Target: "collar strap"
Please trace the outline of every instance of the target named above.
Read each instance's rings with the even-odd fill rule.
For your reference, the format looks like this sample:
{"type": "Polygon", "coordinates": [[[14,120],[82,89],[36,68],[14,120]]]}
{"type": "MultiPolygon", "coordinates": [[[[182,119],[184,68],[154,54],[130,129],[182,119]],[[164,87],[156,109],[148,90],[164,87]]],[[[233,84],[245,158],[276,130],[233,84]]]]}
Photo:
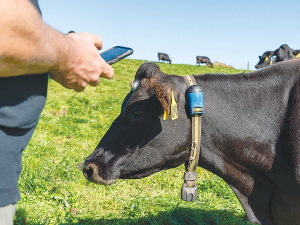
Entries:
{"type": "Polygon", "coordinates": [[[195,172],[198,164],[200,153],[201,131],[201,117],[203,113],[203,93],[201,89],[197,84],[194,77],[190,75],[186,76],[183,77],[187,83],[189,87],[187,90],[190,112],[192,119],[192,135],[191,154],[186,166],[186,170],[184,174],[184,179],[185,181],[182,187],[181,196],[182,200],[188,201],[192,201],[196,200],[197,194],[197,187],[196,185],[197,173],[195,172]],[[190,93],[190,89],[194,89],[191,91],[190,93]]]}

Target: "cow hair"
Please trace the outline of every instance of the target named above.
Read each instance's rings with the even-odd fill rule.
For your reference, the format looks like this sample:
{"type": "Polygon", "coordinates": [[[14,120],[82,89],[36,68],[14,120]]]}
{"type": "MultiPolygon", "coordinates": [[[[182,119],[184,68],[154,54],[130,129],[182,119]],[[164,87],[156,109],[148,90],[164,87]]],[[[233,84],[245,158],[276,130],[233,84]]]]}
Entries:
{"type": "Polygon", "coordinates": [[[268,51],[264,52],[263,56],[264,58],[268,57],[272,57],[274,55],[274,51],[268,51]]]}
{"type": "Polygon", "coordinates": [[[142,84],[150,94],[152,94],[156,96],[160,102],[162,106],[167,112],[169,114],[170,114],[171,104],[171,89],[170,84],[161,82],[161,81],[156,78],[145,78],[147,79],[143,79],[142,84]]]}
{"type": "Polygon", "coordinates": [[[147,62],[143,64],[142,64],[136,73],[135,78],[135,80],[142,80],[144,78],[148,78],[157,76],[162,73],[157,65],[153,63],[147,62]]]}
{"type": "Polygon", "coordinates": [[[171,90],[170,85],[166,83],[162,83],[158,78],[159,76],[163,76],[165,75],[156,64],[148,62],[142,64],[136,73],[135,77],[135,81],[134,81],[131,89],[136,90],[138,86],[144,86],[148,93],[156,96],[160,102],[162,106],[167,112],[169,114],[170,114],[171,102],[171,90]]]}

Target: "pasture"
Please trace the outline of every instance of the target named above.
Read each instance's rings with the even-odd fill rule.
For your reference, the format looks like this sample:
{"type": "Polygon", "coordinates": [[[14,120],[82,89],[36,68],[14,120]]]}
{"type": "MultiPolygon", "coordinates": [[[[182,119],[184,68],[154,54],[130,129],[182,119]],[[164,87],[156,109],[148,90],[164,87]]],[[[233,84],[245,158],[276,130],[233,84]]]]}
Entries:
{"type": "MultiPolygon", "coordinates": [[[[77,164],[81,162],[93,152],[98,143],[120,111],[122,101],[131,88],[131,83],[138,68],[144,61],[125,59],[113,66],[115,73],[114,79],[110,80],[101,79],[101,84],[96,87],[87,87],[83,93],[77,93],[66,89],[50,79],[48,90],[48,98],[38,126],[28,146],[23,153],[23,170],[19,183],[22,199],[18,204],[14,224],[108,224],[112,225],[123,224],[187,225],[192,224],[252,224],[247,221],[244,211],[234,194],[224,181],[211,173],[200,168],[197,169],[198,175],[198,199],[193,202],[185,202],[180,199],[180,191],[183,179],[184,166],[166,171],[162,171],[146,178],[138,180],[118,180],[116,184],[109,186],[101,186],[88,182],[77,168],[77,164]]],[[[181,75],[211,73],[240,73],[244,71],[218,66],[211,67],[159,63],[161,70],[168,74],[176,74],[181,75]]]]}

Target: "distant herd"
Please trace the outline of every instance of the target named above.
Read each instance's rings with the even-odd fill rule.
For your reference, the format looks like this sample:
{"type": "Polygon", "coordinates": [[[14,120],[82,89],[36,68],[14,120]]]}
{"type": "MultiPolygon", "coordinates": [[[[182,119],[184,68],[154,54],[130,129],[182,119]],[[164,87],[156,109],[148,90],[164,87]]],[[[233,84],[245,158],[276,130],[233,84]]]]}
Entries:
{"type": "MultiPolygon", "coordinates": [[[[294,50],[287,45],[288,44],[284,44],[274,51],[267,51],[262,54],[262,56],[259,56],[259,61],[255,67],[257,69],[272,65],[274,63],[293,59],[298,58],[300,58],[300,50],[294,50]]],[[[200,65],[202,63],[206,64],[208,66],[213,67],[213,64],[208,57],[204,56],[196,56],[196,65],[200,65]]],[[[172,60],[170,58],[168,54],[159,52],[158,55],[158,62],[162,61],[164,62],[168,62],[171,64],[172,60]]]]}
{"type": "MultiPolygon", "coordinates": [[[[204,56],[196,56],[196,64],[199,64],[199,67],[201,63],[205,63],[207,65],[211,67],[213,67],[213,63],[211,63],[210,59],[208,57],[204,56]]],[[[165,62],[165,61],[170,63],[170,65],[172,61],[169,56],[169,55],[165,53],[160,53],[159,51],[158,56],[158,62],[162,61],[165,62]]]]}

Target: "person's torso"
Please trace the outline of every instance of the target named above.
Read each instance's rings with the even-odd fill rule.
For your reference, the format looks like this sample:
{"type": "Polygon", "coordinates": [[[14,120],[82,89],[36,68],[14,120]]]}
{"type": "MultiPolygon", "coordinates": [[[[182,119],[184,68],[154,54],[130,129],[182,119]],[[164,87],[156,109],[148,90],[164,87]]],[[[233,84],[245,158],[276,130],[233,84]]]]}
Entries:
{"type": "MultiPolygon", "coordinates": [[[[46,99],[48,79],[48,74],[42,74],[40,75],[23,75],[15,77],[4,77],[0,78],[0,127],[25,128],[30,128],[36,125],[38,121],[41,112],[44,107],[46,99]]],[[[40,11],[37,0],[30,0],[37,9],[40,13],[40,11]]]]}

